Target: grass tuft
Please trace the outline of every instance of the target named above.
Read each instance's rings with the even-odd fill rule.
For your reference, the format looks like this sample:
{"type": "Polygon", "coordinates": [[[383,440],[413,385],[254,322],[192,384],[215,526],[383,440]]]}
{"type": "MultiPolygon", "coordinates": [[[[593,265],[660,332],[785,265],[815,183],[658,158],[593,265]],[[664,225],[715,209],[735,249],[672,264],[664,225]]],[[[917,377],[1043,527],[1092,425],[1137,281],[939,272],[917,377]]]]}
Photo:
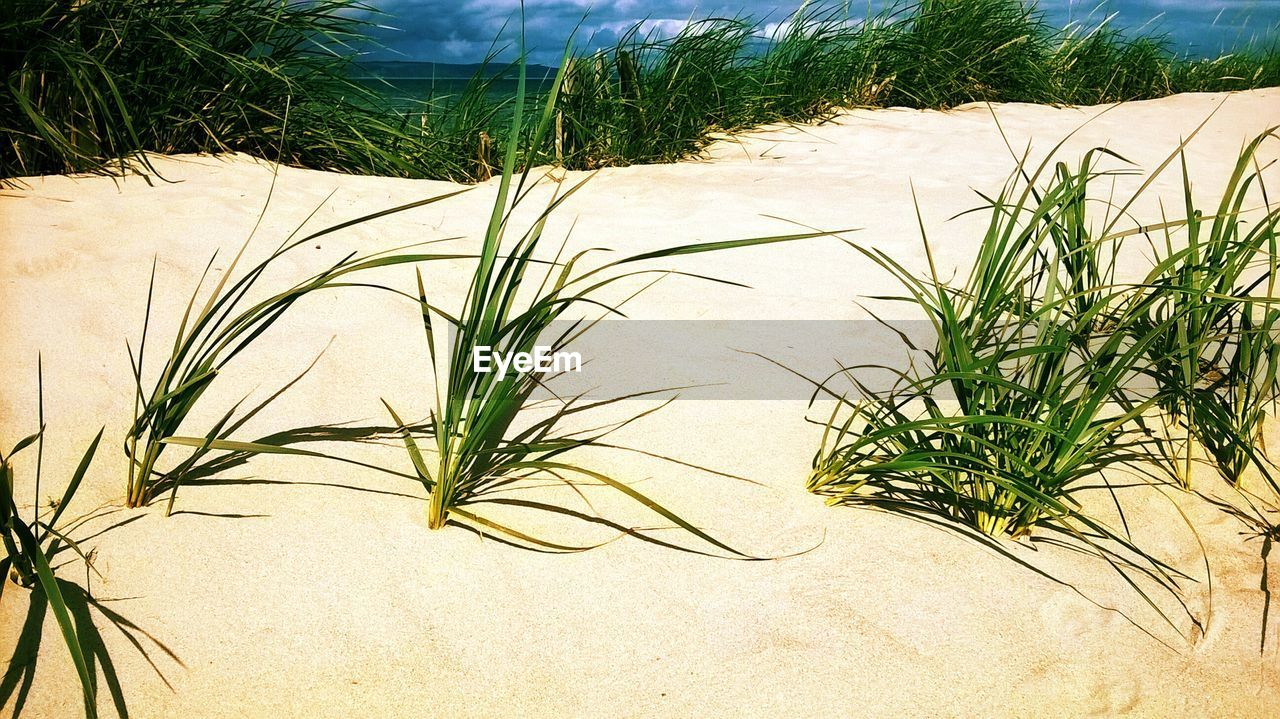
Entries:
{"type": "MultiPolygon", "coordinates": [[[[830,379],[818,388],[836,399],[807,486],[836,504],[864,505],[948,524],[993,541],[1047,532],[1068,535],[1108,562],[1151,603],[1134,579],[1145,576],[1176,595],[1180,575],[1133,543],[1109,472],[1121,472],[1153,484],[1172,480],[1190,489],[1192,439],[1201,442],[1220,474],[1238,489],[1245,470],[1254,466],[1280,497],[1280,489],[1262,444],[1262,425],[1280,397],[1280,307],[1276,307],[1276,235],[1280,214],[1268,200],[1257,152],[1276,135],[1270,130],[1245,145],[1213,215],[1195,208],[1182,143],[1124,204],[1091,196],[1089,185],[1125,170],[1097,170],[1101,159],[1124,160],[1101,147],[1087,153],[1075,170],[1049,159],[1032,171],[1022,162],[1001,192],[979,211],[991,213],[976,259],[962,287],[942,282],[926,236],[929,275],[918,277],[882,250],[853,246],[899,281],[905,292],[894,299],[922,310],[935,331],[936,344],[914,352],[906,369],[881,367],[899,379],[890,391],[872,391],[860,379],[861,366],[844,369],[858,399],[839,394],[830,379]],[[1116,228],[1151,182],[1181,156],[1186,215],[1123,231],[1116,228]],[[1116,259],[1127,239],[1141,235],[1152,241],[1156,264],[1143,280],[1127,284],[1116,279],[1116,259]],[[1100,486],[1110,491],[1123,528],[1115,529],[1086,512],[1075,493],[1100,486]],[[1156,432],[1148,421],[1161,415],[1167,427],[1156,432]],[[1175,250],[1175,236],[1184,237],[1187,245],[1175,250]],[[1162,249],[1151,238],[1163,232],[1162,249]],[[1263,207],[1249,205],[1260,194],[1263,207]]],[[[1228,510],[1265,534],[1275,524],[1247,497],[1248,510],[1228,510]]]]}
{"type": "Polygon", "coordinates": [[[351,281],[352,275],[382,267],[440,259],[458,259],[463,255],[431,253],[405,253],[405,247],[363,255],[348,254],[308,279],[261,299],[251,299],[261,276],[282,257],[313,240],[360,223],[433,203],[460,194],[456,191],[370,214],[303,235],[302,229],[321,207],[317,207],[270,255],[237,277],[236,271],[257,230],[257,225],[200,306],[196,304],[216,255],[212,256],[184,311],[168,355],[150,390],[144,389],[145,364],[155,276],[154,263],[142,334],[136,353],[129,347],[136,391],[134,421],[124,444],[129,463],[126,502],[131,508],[148,504],[162,491],[168,491],[167,511],[171,512],[181,480],[211,451],[297,382],[314,366],[314,361],[300,375],[251,408],[240,413],[244,399],[234,404],[214,425],[197,443],[179,441],[179,433],[184,421],[226,366],[279,320],[297,302],[314,291],[362,286],[351,281]],[[184,443],[195,448],[184,460],[166,470],[158,465],[168,446],[184,443]]]}
{"type": "Polygon", "coordinates": [[[1189,489],[1195,439],[1209,452],[1223,476],[1237,486],[1245,469],[1252,464],[1270,478],[1259,450],[1262,419],[1275,402],[1277,393],[1275,277],[1277,227],[1280,223],[1280,211],[1267,205],[1256,219],[1245,217],[1255,192],[1267,197],[1258,158],[1259,148],[1276,137],[1272,131],[1261,134],[1245,146],[1211,215],[1199,210],[1192,200],[1190,174],[1183,158],[1185,220],[1163,223],[1164,243],[1156,247],[1158,262],[1144,282],[1154,299],[1149,317],[1141,317],[1135,325],[1146,332],[1158,324],[1165,328],[1152,344],[1151,371],[1161,389],[1160,404],[1171,424],[1180,427],[1185,440],[1180,453],[1170,443],[1160,445],[1167,465],[1182,486],[1189,489]],[[1173,228],[1185,235],[1185,246],[1175,250],[1173,228]]]}
{"type": "Polygon", "coordinates": [[[994,537],[1027,535],[1043,522],[1083,521],[1091,530],[1109,536],[1114,533],[1081,515],[1070,496],[1076,486],[1105,468],[1140,457],[1140,448],[1128,435],[1127,424],[1150,403],[1117,403],[1151,339],[1098,328],[1121,321],[1144,303],[1131,292],[1094,283],[1112,274],[1113,239],[1096,237],[1083,210],[1090,183],[1107,174],[1094,169],[1101,151],[1094,151],[1073,171],[1064,164],[1018,173],[987,208],[992,216],[965,286],[953,290],[940,279],[926,238],[930,275],[918,278],[883,251],[854,246],[902,283],[907,301],[925,311],[937,335],[937,344],[907,371],[894,370],[901,379],[893,391],[847,402],[847,417],[830,425],[807,486],[837,502],[880,503],[935,512],[994,537]],[[1051,176],[1042,191],[1035,186],[1046,173],[1051,176]]]}
{"type": "MultiPolygon", "coordinates": [[[[561,351],[595,323],[582,319],[567,322],[568,328],[553,334],[553,325],[575,309],[595,307],[620,316],[619,308],[595,299],[602,289],[628,278],[665,276],[671,271],[632,267],[645,261],[815,237],[824,232],[683,245],[627,257],[583,270],[589,249],[562,262],[559,255],[550,264],[535,258],[548,217],[588,180],[556,193],[530,226],[512,243],[507,243],[515,209],[527,196],[528,173],[516,176],[516,147],[510,146],[505,157],[502,178],[474,274],[461,311],[454,317],[431,302],[420,273],[417,290],[435,379],[435,399],[426,434],[436,450],[433,465],[429,465],[419,440],[388,402],[383,404],[401,430],[403,442],[420,481],[428,491],[427,525],[436,530],[460,519],[480,532],[501,534],[508,541],[545,551],[573,551],[585,549],[552,542],[486,518],[471,508],[501,490],[561,483],[580,493],[580,485],[604,486],[621,493],[718,550],[740,558],[747,557],[620,480],[580,465],[565,456],[572,450],[600,444],[603,436],[634,419],[603,429],[572,433],[561,426],[566,418],[613,402],[582,403],[578,397],[564,400],[544,418],[526,426],[520,422],[534,408],[533,393],[553,378],[535,368],[512,367],[504,373],[477,367],[474,358],[478,350],[510,357],[540,348],[551,355],[561,351]]],[[[535,149],[548,134],[557,100],[553,91],[530,140],[535,149]]],[[[510,136],[522,137],[522,103],[517,101],[510,136]]],[[[518,97],[522,101],[525,90],[522,67],[518,97]]]]}
{"type": "Polygon", "coordinates": [[[0,14],[0,47],[6,83],[0,94],[0,177],[87,171],[154,172],[143,153],[242,152],[287,164],[352,173],[467,180],[476,178],[474,146],[462,153],[451,138],[491,119],[467,105],[442,118],[436,111],[412,118],[394,110],[377,91],[352,79],[356,50],[365,44],[368,24],[357,16],[371,8],[355,0],[186,0],[177,3],[154,0],[13,0],[0,14]]]}
{"type": "Polygon", "coordinates": [[[97,716],[96,697],[96,683],[80,639],[81,629],[77,627],[49,560],[68,547],[80,556],[87,566],[91,566],[90,557],[58,528],[59,520],[76,494],[93,459],[103,434],[101,429],[89,445],[63,494],[47,517],[41,518],[39,497],[45,432],[43,397],[43,374],[41,368],[39,375],[40,393],[40,425],[37,432],[19,441],[7,454],[0,454],[0,538],[3,542],[5,554],[0,560],[0,594],[9,581],[28,588],[39,588],[53,613],[65,644],[70,653],[80,682],[86,716],[91,719],[97,716]],[[37,447],[35,490],[36,500],[30,521],[23,520],[14,493],[13,457],[34,443],[37,447]]]}

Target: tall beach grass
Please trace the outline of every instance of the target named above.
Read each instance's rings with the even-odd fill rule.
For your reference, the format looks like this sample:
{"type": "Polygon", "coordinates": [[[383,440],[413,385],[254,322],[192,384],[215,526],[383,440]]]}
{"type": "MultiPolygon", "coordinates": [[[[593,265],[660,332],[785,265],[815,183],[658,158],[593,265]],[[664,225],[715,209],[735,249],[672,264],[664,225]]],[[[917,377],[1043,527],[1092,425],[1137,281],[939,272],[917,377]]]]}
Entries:
{"type": "Polygon", "coordinates": [[[920,276],[875,247],[853,246],[902,284],[900,296],[879,299],[906,303],[923,312],[935,334],[931,346],[908,344],[912,359],[900,367],[879,367],[898,378],[888,391],[871,390],[855,365],[818,384],[819,392],[836,399],[806,485],[831,503],[866,506],[941,523],[993,543],[1001,539],[1045,535],[1069,538],[1110,563],[1138,591],[1143,577],[1179,596],[1182,575],[1133,542],[1115,481],[1190,489],[1194,444],[1204,447],[1207,462],[1240,493],[1245,506],[1222,505],[1265,538],[1276,532],[1273,498],[1280,499],[1280,485],[1262,439],[1262,424],[1275,413],[1280,392],[1280,313],[1275,292],[1277,213],[1266,192],[1259,150],[1277,139],[1272,129],[1245,145],[1212,213],[1196,208],[1182,144],[1126,200],[1088,189],[1129,169],[1098,169],[1123,159],[1101,147],[1086,153],[1078,167],[1050,163],[1060,144],[1038,168],[1021,164],[1002,191],[977,210],[991,216],[967,278],[958,286],[944,280],[926,235],[927,275],[920,276]],[[1118,227],[1151,183],[1181,157],[1186,211],[1129,229],[1118,227]],[[1117,277],[1116,261],[1125,244],[1144,239],[1156,250],[1152,271],[1131,281],[1117,277]],[[1082,492],[1109,491],[1118,519],[1105,521],[1086,508],[1082,492]],[[1261,478],[1250,492],[1241,488],[1249,469],[1261,478]]]}
{"type": "Polygon", "coordinates": [[[562,158],[570,168],[675,160],[697,152],[717,134],[777,121],[808,121],[824,118],[839,108],[896,106],[943,109],[974,101],[1091,104],[1155,98],[1179,92],[1236,90],[1280,85],[1280,56],[1276,37],[1210,60],[1183,56],[1165,36],[1128,33],[1105,19],[1093,25],[1052,28],[1034,4],[1017,0],[923,0],[861,15],[846,3],[805,3],[783,22],[767,24],[747,18],[695,21],[670,38],[642,31],[643,23],[623,35],[614,47],[572,60],[561,100],[562,158]]]}
{"type": "Polygon", "coordinates": [[[1259,136],[1245,146],[1223,190],[1219,204],[1208,212],[1197,207],[1192,198],[1190,172],[1183,161],[1184,194],[1183,215],[1176,228],[1181,236],[1176,242],[1166,222],[1162,243],[1154,243],[1159,260],[1143,283],[1156,298],[1149,316],[1138,318],[1137,327],[1148,329],[1160,323],[1165,327],[1151,349],[1151,372],[1161,389],[1160,403],[1171,423],[1179,427],[1183,443],[1179,451],[1167,445],[1161,447],[1173,476],[1189,489],[1196,443],[1203,447],[1223,477],[1237,487],[1246,469],[1254,466],[1277,492],[1280,488],[1262,452],[1262,423],[1266,414],[1274,411],[1278,392],[1280,309],[1275,302],[1277,230],[1280,225],[1280,208],[1272,207],[1263,176],[1259,150],[1278,141],[1273,130],[1259,136]],[[1263,206],[1254,207],[1259,195],[1263,206]]]}
{"type": "MultiPolygon", "coordinates": [[[[153,264],[141,336],[136,346],[127,342],[134,383],[134,418],[123,447],[129,461],[125,503],[130,507],[145,506],[163,492],[168,492],[167,512],[172,510],[181,481],[210,452],[226,449],[225,440],[295,384],[314,366],[314,361],[295,378],[252,407],[240,411],[247,397],[232,405],[202,437],[184,443],[194,450],[173,466],[162,466],[161,459],[171,445],[184,444],[178,435],[187,418],[227,365],[279,321],[295,304],[313,292],[370,286],[357,281],[359,274],[387,266],[466,257],[452,253],[427,253],[407,250],[449,238],[362,254],[351,252],[296,284],[262,293],[258,285],[263,275],[281,258],[316,239],[365,222],[444,200],[466,190],[460,190],[397,206],[306,233],[303,229],[321,208],[317,208],[266,257],[243,272],[237,272],[260,226],[262,215],[216,283],[206,291],[205,281],[218,253],[214,253],[191,294],[158,373],[152,377],[147,363],[155,268],[153,264]]],[[[266,213],[271,201],[270,191],[262,212],[266,213]]]]}
{"type": "MultiPolygon", "coordinates": [[[[179,3],[144,0],[16,0],[0,10],[0,69],[7,81],[0,95],[0,177],[94,170],[149,172],[144,153],[241,151],[295,165],[343,172],[470,181],[487,179],[500,165],[509,141],[528,148],[527,138],[508,138],[507,107],[516,100],[494,100],[488,92],[496,74],[488,67],[446,103],[425,98],[419,107],[395,106],[372,85],[353,79],[353,64],[367,44],[368,8],[357,0],[189,0],[179,3]]],[[[694,20],[672,37],[649,32],[638,22],[611,47],[570,58],[556,104],[555,143],[522,155],[518,165],[555,161],[573,169],[677,160],[698,152],[715,134],[777,121],[811,121],[850,106],[946,108],[975,100],[1073,104],[1137,100],[1190,91],[1223,91],[1280,85],[1280,47],[1273,36],[1217,58],[1186,58],[1164,36],[1127,32],[1108,20],[1053,29],[1033,3],[1020,0],[921,0],[870,13],[841,2],[806,3],[778,23],[747,17],[694,20]]]]}
{"type": "MultiPolygon", "coordinates": [[[[43,395],[43,368],[38,369],[39,395],[39,426],[36,432],[18,441],[7,454],[0,453],[0,539],[3,543],[4,554],[0,559],[0,596],[9,582],[43,593],[42,599],[52,612],[79,679],[86,717],[92,719],[97,716],[96,697],[96,677],[81,638],[87,628],[77,623],[63,591],[63,582],[56,575],[50,560],[68,549],[79,555],[87,567],[91,567],[91,559],[74,540],[65,534],[60,520],[76,494],[94,458],[105,428],[99,431],[89,445],[67,484],[60,500],[53,502],[49,512],[41,512],[40,493],[46,432],[43,395]],[[14,458],[33,444],[37,447],[34,461],[35,499],[30,520],[24,519],[15,492],[14,458]]],[[[12,667],[5,674],[6,684],[12,667]]]]}
{"type": "Polygon", "coordinates": [[[357,0],[74,0],[15,0],[0,10],[0,54],[5,82],[0,97],[0,177],[95,170],[151,172],[142,153],[244,152],[289,164],[352,173],[467,180],[476,175],[474,154],[458,152],[453,139],[469,118],[460,109],[436,127],[437,113],[413,119],[394,110],[378,93],[351,78],[351,67],[368,25],[356,12],[369,9],[357,0]]]}
{"type": "Polygon", "coordinates": [[[1096,168],[1103,151],[1088,153],[1078,168],[1042,166],[1020,170],[984,210],[991,214],[981,247],[963,286],[952,287],[942,279],[927,238],[923,239],[930,272],[919,278],[885,252],[855,244],[856,248],[903,284],[904,300],[924,311],[936,334],[936,343],[905,369],[893,369],[900,379],[889,392],[865,391],[863,400],[843,400],[844,418],[830,422],[808,483],[810,490],[830,497],[833,503],[871,503],[910,512],[935,513],[994,537],[1027,535],[1046,522],[1069,528],[1078,521],[1097,535],[1119,540],[1115,533],[1080,513],[1070,495],[1083,480],[1095,477],[1105,468],[1143,457],[1142,442],[1130,424],[1157,401],[1155,397],[1127,399],[1128,388],[1166,323],[1139,334],[1117,330],[1144,316],[1150,299],[1133,289],[1110,284],[1115,239],[1098,232],[1083,209],[1089,186],[1109,174],[1096,168]]]}

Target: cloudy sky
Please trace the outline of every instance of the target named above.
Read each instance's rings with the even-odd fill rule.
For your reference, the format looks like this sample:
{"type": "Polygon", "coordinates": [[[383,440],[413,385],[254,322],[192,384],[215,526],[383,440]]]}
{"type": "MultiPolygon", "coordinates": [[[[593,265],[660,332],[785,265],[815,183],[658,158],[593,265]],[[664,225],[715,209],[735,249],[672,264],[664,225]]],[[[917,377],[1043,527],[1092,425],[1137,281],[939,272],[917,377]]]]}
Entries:
{"type": "MultiPolygon", "coordinates": [[[[642,20],[660,31],[675,32],[691,17],[748,15],[768,21],[779,21],[798,6],[799,0],[539,0],[525,0],[526,32],[533,62],[556,64],[569,32],[581,22],[578,48],[608,46],[630,25],[642,20]]],[[[508,44],[519,21],[519,0],[365,0],[386,14],[377,21],[389,27],[379,28],[375,37],[389,49],[374,52],[377,59],[405,59],[447,62],[476,62],[482,59],[506,25],[508,44]]],[[[1239,38],[1260,35],[1280,22],[1280,0],[1109,0],[1103,11],[1094,11],[1100,0],[1040,0],[1039,5],[1054,24],[1063,25],[1073,19],[1117,13],[1117,22],[1126,27],[1139,27],[1159,17],[1155,25],[1185,47],[1193,45],[1205,53],[1232,46],[1239,38]]],[[[850,0],[853,16],[865,15],[868,0],[850,0]]],[[[880,7],[884,0],[872,0],[872,7],[880,7]]]]}

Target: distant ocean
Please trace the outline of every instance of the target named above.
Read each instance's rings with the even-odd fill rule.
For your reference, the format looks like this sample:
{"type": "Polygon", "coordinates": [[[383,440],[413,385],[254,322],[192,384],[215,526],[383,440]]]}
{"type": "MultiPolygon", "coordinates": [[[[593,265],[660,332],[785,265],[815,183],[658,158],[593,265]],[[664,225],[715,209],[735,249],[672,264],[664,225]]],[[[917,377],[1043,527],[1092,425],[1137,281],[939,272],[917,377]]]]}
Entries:
{"type": "MultiPolygon", "coordinates": [[[[506,65],[483,66],[478,64],[457,64],[422,62],[391,62],[364,63],[355,74],[359,81],[384,97],[395,107],[405,110],[420,108],[423,102],[446,105],[453,105],[479,71],[487,75],[487,97],[494,102],[502,102],[516,97],[519,82],[512,72],[504,72],[506,65]]],[[[533,98],[547,92],[557,69],[540,65],[531,65],[526,68],[526,93],[533,98]]]]}

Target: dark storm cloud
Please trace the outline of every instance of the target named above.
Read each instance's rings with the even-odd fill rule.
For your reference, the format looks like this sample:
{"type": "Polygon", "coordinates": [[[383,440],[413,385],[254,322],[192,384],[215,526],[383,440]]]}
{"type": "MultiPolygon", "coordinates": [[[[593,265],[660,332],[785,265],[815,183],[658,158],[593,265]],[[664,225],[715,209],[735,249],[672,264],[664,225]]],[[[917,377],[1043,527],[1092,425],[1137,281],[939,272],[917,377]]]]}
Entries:
{"type": "MultiPolygon", "coordinates": [[[[610,45],[631,24],[642,20],[661,32],[677,32],[689,18],[747,15],[769,21],[779,21],[799,5],[799,1],[759,0],[527,0],[525,4],[525,30],[533,62],[555,64],[572,29],[581,23],[576,46],[593,48],[610,45]]],[[[501,35],[498,47],[515,47],[520,14],[520,0],[367,0],[386,15],[377,20],[390,27],[378,29],[375,37],[389,49],[376,51],[374,57],[473,63],[483,58],[501,35]]],[[[1102,18],[1114,11],[1118,25],[1137,28],[1159,17],[1150,27],[1169,33],[1179,47],[1195,46],[1210,53],[1262,34],[1280,24],[1280,0],[1113,0],[1100,11],[1097,0],[1041,0],[1038,4],[1053,25],[1060,26],[1073,19],[1102,18]]],[[[865,12],[867,0],[850,0],[851,13],[858,17],[865,12]]],[[[883,0],[873,0],[872,7],[883,7],[883,0]]]]}
{"type": "MultiPolygon", "coordinates": [[[[409,58],[450,62],[473,62],[483,58],[500,35],[504,46],[514,46],[518,36],[520,3],[516,0],[376,0],[372,4],[387,15],[380,20],[395,29],[382,29],[375,35],[381,43],[409,58]]],[[[700,17],[728,12],[739,14],[743,12],[778,15],[773,3],[739,0],[731,10],[728,4],[700,3],[690,0],[643,1],[631,0],[528,0],[525,4],[525,32],[534,62],[553,63],[557,61],[572,30],[581,24],[577,37],[577,47],[598,47],[610,44],[630,25],[642,20],[661,30],[676,31],[692,16],[700,17]]],[[[384,51],[378,57],[388,57],[384,51]]]]}

